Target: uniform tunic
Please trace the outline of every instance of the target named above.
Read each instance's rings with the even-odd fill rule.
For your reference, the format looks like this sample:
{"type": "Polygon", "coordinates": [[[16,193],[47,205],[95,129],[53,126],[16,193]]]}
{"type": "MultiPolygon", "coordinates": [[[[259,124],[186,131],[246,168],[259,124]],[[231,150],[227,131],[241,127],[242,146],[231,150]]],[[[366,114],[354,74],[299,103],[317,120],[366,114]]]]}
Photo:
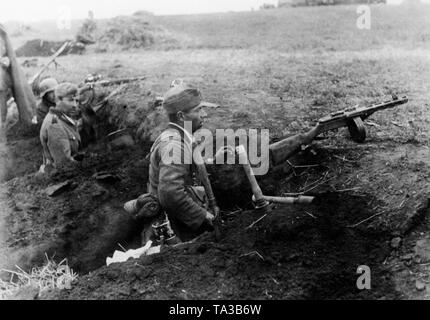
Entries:
{"type": "Polygon", "coordinates": [[[62,164],[75,161],[72,157],[78,153],[80,145],[80,135],[79,135],[76,123],[70,118],[60,111],[54,108],[51,108],[43,121],[40,133],[40,138],[43,149],[44,164],[50,163],[57,167],[62,164]]]}
{"type": "Polygon", "coordinates": [[[196,236],[204,231],[207,227],[205,223],[207,210],[204,208],[205,200],[204,190],[198,188],[192,187],[193,181],[194,166],[192,163],[192,138],[184,131],[170,123],[169,126],[157,139],[151,149],[149,173],[149,187],[148,192],[152,194],[158,198],[162,207],[166,212],[171,223],[172,228],[182,241],[186,241],[196,236]]]}

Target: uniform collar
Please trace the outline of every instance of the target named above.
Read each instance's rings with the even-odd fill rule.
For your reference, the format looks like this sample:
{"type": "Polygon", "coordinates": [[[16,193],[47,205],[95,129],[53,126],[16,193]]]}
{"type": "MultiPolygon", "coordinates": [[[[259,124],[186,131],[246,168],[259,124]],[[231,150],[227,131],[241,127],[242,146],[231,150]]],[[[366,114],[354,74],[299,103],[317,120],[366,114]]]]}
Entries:
{"type": "Polygon", "coordinates": [[[55,107],[52,107],[48,110],[54,114],[58,116],[60,119],[69,124],[75,127],[76,127],[77,123],[77,122],[70,117],[66,115],[66,114],[59,110],[55,107]]]}
{"type": "Polygon", "coordinates": [[[63,114],[64,118],[69,121],[69,122],[75,126],[77,125],[77,121],[76,121],[70,117],[65,114],[63,114]]]}

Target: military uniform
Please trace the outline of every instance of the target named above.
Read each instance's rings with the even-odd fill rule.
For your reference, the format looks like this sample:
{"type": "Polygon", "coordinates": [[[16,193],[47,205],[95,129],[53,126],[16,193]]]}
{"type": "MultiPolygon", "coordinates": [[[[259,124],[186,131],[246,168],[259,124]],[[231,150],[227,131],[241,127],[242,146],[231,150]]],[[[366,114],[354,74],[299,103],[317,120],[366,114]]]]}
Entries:
{"type": "Polygon", "coordinates": [[[36,109],[37,123],[41,125],[42,124],[44,119],[48,113],[51,107],[55,107],[57,105],[54,103],[50,102],[45,99],[42,99],[39,103],[36,109]]]}
{"type": "Polygon", "coordinates": [[[123,206],[126,211],[135,216],[143,217],[142,244],[146,243],[151,237],[151,226],[154,222],[155,230],[160,223],[165,224],[164,217],[166,212],[171,227],[178,238],[182,241],[187,241],[199,235],[207,230],[213,230],[213,216],[208,210],[208,203],[204,188],[196,185],[195,173],[197,171],[193,162],[193,138],[190,131],[197,128],[200,115],[196,116],[193,112],[191,117],[188,113],[212,104],[203,101],[199,90],[189,87],[183,83],[179,83],[166,92],[163,98],[163,107],[167,114],[179,116],[179,112],[187,114],[187,119],[192,119],[191,128],[180,122],[169,122],[168,127],[157,138],[151,148],[148,185],[148,192],[150,197],[143,195],[137,199],[129,201],[123,206]],[[156,212],[158,207],[151,204],[152,201],[158,201],[162,212],[156,212]],[[141,212],[146,208],[141,206],[146,203],[147,207],[153,208],[147,212],[141,212]]]}
{"type": "Polygon", "coordinates": [[[45,165],[49,163],[53,164],[56,167],[66,162],[75,161],[73,158],[78,152],[80,145],[80,136],[75,121],[60,111],[54,108],[51,108],[43,121],[40,133],[40,138],[43,149],[44,163],[45,165]]]}
{"type": "Polygon", "coordinates": [[[204,231],[211,228],[205,224],[206,220],[207,206],[206,196],[203,188],[193,186],[195,179],[194,175],[195,171],[195,167],[192,163],[192,138],[181,128],[170,122],[168,127],[156,140],[151,149],[149,173],[149,185],[148,192],[158,198],[162,207],[166,212],[172,227],[178,237],[183,241],[190,240],[204,231]],[[170,161],[162,161],[168,157],[170,161]]]}

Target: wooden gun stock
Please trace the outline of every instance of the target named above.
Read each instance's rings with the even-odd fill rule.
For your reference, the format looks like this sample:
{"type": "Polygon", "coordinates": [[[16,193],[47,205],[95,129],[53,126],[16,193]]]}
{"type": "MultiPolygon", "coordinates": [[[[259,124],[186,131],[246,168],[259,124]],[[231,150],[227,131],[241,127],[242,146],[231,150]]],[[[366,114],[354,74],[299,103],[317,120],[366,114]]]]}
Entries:
{"type": "Polygon", "coordinates": [[[216,241],[219,241],[221,237],[220,226],[220,210],[217,204],[209,178],[206,168],[206,166],[201,156],[201,152],[196,152],[194,156],[195,156],[195,164],[201,180],[208,198],[209,206],[214,216],[213,224],[215,235],[216,241]]]}

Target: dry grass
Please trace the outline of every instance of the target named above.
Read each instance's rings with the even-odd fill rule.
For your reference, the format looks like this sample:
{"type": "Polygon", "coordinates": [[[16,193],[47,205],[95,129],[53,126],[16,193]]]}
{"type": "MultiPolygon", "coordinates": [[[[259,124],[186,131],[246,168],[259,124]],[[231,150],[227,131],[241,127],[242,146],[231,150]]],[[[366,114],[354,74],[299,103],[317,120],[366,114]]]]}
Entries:
{"type": "Polygon", "coordinates": [[[57,263],[46,256],[47,263],[42,267],[33,268],[29,274],[23,270],[18,266],[16,265],[17,271],[5,270],[6,269],[1,270],[11,274],[10,282],[6,282],[0,279],[0,300],[8,299],[18,292],[22,287],[28,287],[37,288],[39,291],[39,295],[49,289],[71,289],[71,284],[79,276],[68,266],[66,258],[59,263],[57,263]]]}

